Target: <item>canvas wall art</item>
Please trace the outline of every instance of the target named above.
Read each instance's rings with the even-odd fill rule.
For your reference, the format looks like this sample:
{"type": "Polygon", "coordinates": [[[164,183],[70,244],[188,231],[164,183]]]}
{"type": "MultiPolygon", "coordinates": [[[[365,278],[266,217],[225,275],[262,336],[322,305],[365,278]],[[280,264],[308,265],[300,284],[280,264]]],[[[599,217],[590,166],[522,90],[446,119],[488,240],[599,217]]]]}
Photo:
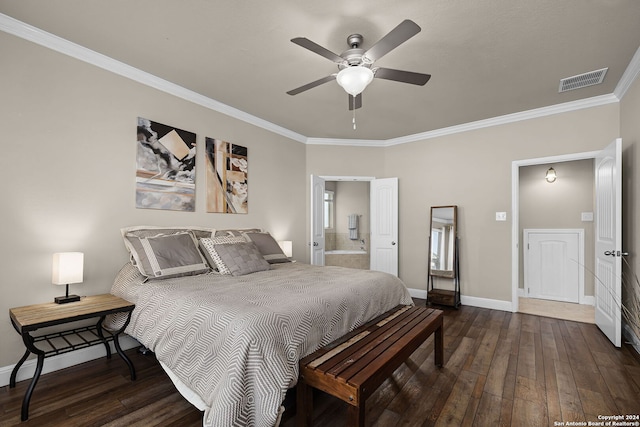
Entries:
{"type": "Polygon", "coordinates": [[[207,212],[228,213],[248,213],[248,165],[247,148],[233,143],[207,137],[205,140],[206,148],[207,212]]]}
{"type": "Polygon", "coordinates": [[[195,212],[195,174],[196,134],[139,117],[137,127],[137,160],[136,183],[136,208],[172,210],[195,212]]]}

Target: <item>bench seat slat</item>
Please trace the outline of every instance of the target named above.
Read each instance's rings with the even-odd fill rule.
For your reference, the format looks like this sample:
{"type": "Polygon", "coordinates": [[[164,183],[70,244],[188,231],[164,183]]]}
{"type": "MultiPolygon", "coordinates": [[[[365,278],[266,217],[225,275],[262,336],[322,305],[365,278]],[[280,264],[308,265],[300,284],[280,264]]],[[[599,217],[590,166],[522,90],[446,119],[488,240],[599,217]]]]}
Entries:
{"type": "Polygon", "coordinates": [[[405,322],[408,315],[412,317],[416,314],[407,314],[405,309],[397,317],[395,312],[390,320],[384,319],[379,322],[372,324],[365,329],[368,333],[365,340],[363,339],[344,349],[330,360],[324,362],[315,368],[327,374],[336,377],[346,366],[341,369],[340,365],[346,362],[356,360],[369,350],[373,342],[388,338],[389,332],[394,330],[398,325],[405,322]],[[377,325],[382,324],[382,326],[377,325]]]}
{"type": "Polygon", "coordinates": [[[354,370],[360,370],[356,367],[362,364],[367,364],[381,353],[404,333],[403,331],[410,330],[419,320],[419,312],[412,311],[396,318],[394,322],[390,322],[377,330],[375,337],[373,333],[364,340],[360,341],[358,347],[350,354],[338,355],[342,360],[335,366],[325,373],[334,377],[346,383],[353,374],[354,370]]]}

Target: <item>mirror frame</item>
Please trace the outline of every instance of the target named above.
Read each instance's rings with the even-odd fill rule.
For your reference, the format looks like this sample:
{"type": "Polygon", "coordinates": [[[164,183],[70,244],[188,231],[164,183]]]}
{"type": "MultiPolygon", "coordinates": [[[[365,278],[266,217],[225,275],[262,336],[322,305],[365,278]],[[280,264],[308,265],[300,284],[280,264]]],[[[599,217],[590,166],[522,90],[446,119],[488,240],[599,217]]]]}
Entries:
{"type": "Polygon", "coordinates": [[[430,210],[429,235],[428,262],[428,268],[430,276],[450,278],[456,278],[455,263],[456,249],[458,232],[457,229],[457,205],[449,205],[447,206],[432,206],[430,210]],[[452,209],[452,230],[450,236],[450,241],[452,245],[451,249],[447,252],[451,254],[452,257],[451,262],[451,269],[443,270],[435,270],[431,268],[431,260],[433,240],[433,226],[434,210],[441,209],[446,209],[448,208],[452,209]]]}

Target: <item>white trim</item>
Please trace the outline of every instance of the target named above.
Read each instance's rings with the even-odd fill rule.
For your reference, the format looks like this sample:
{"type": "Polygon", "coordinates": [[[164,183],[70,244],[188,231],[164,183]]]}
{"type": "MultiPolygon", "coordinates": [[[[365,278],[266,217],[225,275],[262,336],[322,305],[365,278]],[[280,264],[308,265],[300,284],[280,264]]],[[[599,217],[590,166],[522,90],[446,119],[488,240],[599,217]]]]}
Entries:
{"type": "Polygon", "coordinates": [[[619,102],[631,85],[640,74],[640,47],[635,54],[613,93],[491,118],[421,133],[383,140],[369,140],[308,137],[237,109],[136,68],[97,52],[0,13],[0,30],[85,62],[204,107],[299,142],[311,145],[338,145],[372,147],[385,147],[424,140],[495,126],[588,108],[619,102]]]}
{"type": "Polygon", "coordinates": [[[307,138],[307,144],[316,145],[368,146],[385,147],[426,140],[454,134],[522,121],[589,108],[615,103],[620,101],[614,94],[608,94],[545,107],[535,109],[491,118],[425,132],[384,140],[364,140],[348,139],[326,138],[307,138]]]}
{"type": "Polygon", "coordinates": [[[48,48],[137,82],[199,105],[291,139],[303,143],[307,140],[305,136],[232,107],[166,80],[92,50],[0,13],[0,30],[48,48]]]}
{"type": "Polygon", "coordinates": [[[632,345],[638,354],[640,354],[640,339],[633,331],[629,326],[628,324],[623,322],[623,334],[625,338],[627,338],[629,344],[632,345]]]}
{"type": "Polygon", "coordinates": [[[640,47],[639,47],[633,57],[615,88],[613,93],[618,99],[622,100],[628,90],[640,74],[640,47]]]}
{"type": "MultiPolygon", "coordinates": [[[[45,374],[69,367],[92,360],[105,357],[105,350],[102,344],[51,357],[45,359],[43,367],[42,374],[45,374]]],[[[36,358],[25,361],[21,367],[17,375],[16,382],[31,379],[35,371],[36,363],[36,358]]],[[[11,373],[15,364],[3,367],[0,367],[0,387],[9,385],[11,373]]],[[[136,340],[126,335],[119,336],[121,348],[125,350],[140,346],[136,340]]],[[[112,353],[112,358],[120,359],[120,356],[116,353],[112,342],[110,342],[112,353]]],[[[125,363],[121,359],[120,363],[125,363]]]]}
{"type": "MultiPolygon", "coordinates": [[[[491,309],[512,312],[512,304],[508,301],[490,299],[475,297],[461,295],[461,301],[462,305],[474,306],[475,307],[491,309]]],[[[412,298],[427,299],[427,291],[422,289],[408,288],[410,294],[412,298]]]]}
{"type": "Polygon", "coordinates": [[[461,301],[462,305],[467,305],[482,308],[512,312],[513,310],[512,303],[508,301],[498,300],[476,297],[467,296],[461,295],[461,301]]]}
{"type": "Polygon", "coordinates": [[[608,94],[560,104],[500,116],[435,130],[402,137],[394,138],[387,140],[385,146],[391,146],[411,142],[419,141],[475,130],[543,117],[558,114],[620,102],[614,94],[608,94]]]}
{"type": "Polygon", "coordinates": [[[326,138],[322,138],[308,137],[306,140],[306,144],[311,145],[331,145],[350,146],[373,147],[381,147],[386,146],[386,140],[374,140],[352,139],[326,138]]]}
{"type": "Polygon", "coordinates": [[[367,182],[372,181],[376,179],[375,177],[367,176],[330,176],[320,175],[319,177],[325,180],[326,181],[365,181],[367,182]]]}
{"type": "Polygon", "coordinates": [[[425,290],[412,288],[408,288],[408,290],[412,298],[427,299],[427,291],[425,290]]]}

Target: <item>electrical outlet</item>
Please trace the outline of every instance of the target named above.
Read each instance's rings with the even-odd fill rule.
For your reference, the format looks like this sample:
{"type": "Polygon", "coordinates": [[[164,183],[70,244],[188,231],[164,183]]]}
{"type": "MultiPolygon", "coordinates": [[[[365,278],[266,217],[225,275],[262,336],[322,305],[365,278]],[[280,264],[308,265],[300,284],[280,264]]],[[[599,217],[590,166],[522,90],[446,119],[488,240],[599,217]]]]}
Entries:
{"type": "Polygon", "coordinates": [[[496,221],[506,221],[507,219],[507,213],[505,212],[496,212],[496,221]]]}

